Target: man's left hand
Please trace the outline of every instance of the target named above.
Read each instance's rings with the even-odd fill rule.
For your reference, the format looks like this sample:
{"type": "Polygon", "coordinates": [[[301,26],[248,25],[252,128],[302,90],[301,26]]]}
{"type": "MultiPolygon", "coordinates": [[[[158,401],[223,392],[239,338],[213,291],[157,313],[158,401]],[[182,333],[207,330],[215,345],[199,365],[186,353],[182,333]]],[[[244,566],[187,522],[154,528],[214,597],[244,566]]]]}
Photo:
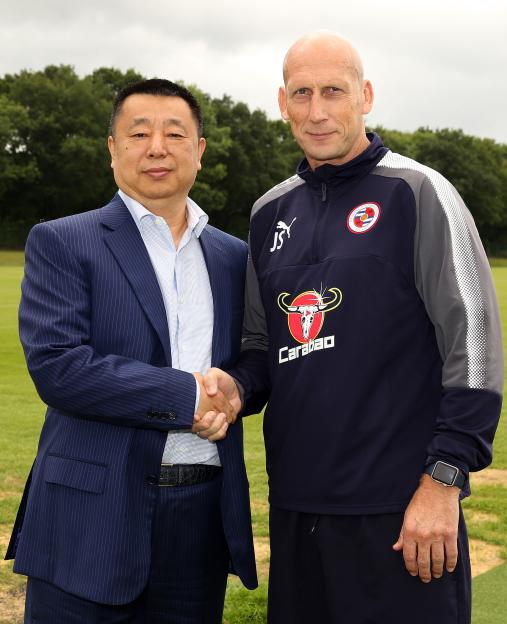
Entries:
{"type": "Polygon", "coordinates": [[[192,431],[202,438],[214,442],[224,439],[226,435],[229,423],[225,414],[210,411],[203,416],[195,415],[192,431]]]}
{"type": "Polygon", "coordinates": [[[425,474],[422,478],[420,484],[406,510],[403,525],[397,542],[392,546],[395,551],[402,551],[407,570],[413,576],[419,576],[422,582],[430,582],[432,578],[439,578],[443,575],[444,563],[447,572],[453,572],[456,566],[458,554],[457,542],[459,515],[459,487],[446,487],[434,481],[430,476],[425,474]]]}

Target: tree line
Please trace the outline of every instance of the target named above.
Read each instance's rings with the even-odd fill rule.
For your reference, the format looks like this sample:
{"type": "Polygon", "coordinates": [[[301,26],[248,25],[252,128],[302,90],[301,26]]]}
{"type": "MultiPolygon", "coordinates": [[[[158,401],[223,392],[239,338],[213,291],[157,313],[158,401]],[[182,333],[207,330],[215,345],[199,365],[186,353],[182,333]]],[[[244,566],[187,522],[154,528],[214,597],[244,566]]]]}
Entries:
{"type": "MultiPolygon", "coordinates": [[[[34,223],[88,210],[106,204],[116,190],[106,144],[107,131],[112,102],[118,90],[129,82],[143,78],[137,71],[102,67],[81,78],[70,65],[50,66],[40,71],[23,71],[0,78],[0,247],[23,247],[27,232],[34,223]]],[[[289,126],[281,120],[271,120],[260,110],[251,111],[245,103],[233,101],[229,96],[214,98],[192,85],[187,85],[197,98],[203,109],[207,147],[203,160],[203,166],[191,194],[209,215],[212,224],[246,239],[250,209],[256,199],[274,185],[292,175],[302,155],[291,134],[289,126]]],[[[471,210],[488,252],[507,253],[507,145],[465,134],[460,130],[422,128],[411,133],[372,127],[390,148],[438,170],[454,184],[471,210]]]]}

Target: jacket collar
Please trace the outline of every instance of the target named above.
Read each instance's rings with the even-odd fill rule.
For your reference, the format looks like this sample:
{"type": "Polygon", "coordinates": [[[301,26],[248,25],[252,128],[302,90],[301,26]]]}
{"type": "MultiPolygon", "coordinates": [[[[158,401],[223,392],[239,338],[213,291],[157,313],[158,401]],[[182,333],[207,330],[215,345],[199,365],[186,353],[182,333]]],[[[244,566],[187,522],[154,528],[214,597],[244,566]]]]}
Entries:
{"type": "Polygon", "coordinates": [[[119,196],[115,195],[110,203],[101,210],[100,220],[105,227],[104,240],[131,286],[133,291],[145,313],[157,333],[162,344],[167,365],[171,365],[171,353],[167,318],[160,288],[150,258],[135,222],[126,206],[119,196]]]}
{"type": "Polygon", "coordinates": [[[342,165],[324,164],[312,170],[306,158],[302,160],[297,169],[297,174],[309,184],[314,187],[319,188],[324,184],[337,186],[343,183],[350,178],[361,177],[371,171],[385,154],[388,150],[383,144],[379,136],[374,133],[367,133],[370,144],[362,153],[352,160],[342,165]]]}
{"type": "Polygon", "coordinates": [[[199,239],[208,271],[213,300],[213,308],[214,316],[212,350],[212,366],[219,366],[227,356],[228,345],[231,343],[226,334],[230,331],[230,321],[227,317],[227,312],[221,302],[221,293],[228,292],[232,287],[230,269],[224,270],[224,261],[227,251],[224,247],[219,231],[212,227],[207,225],[204,229],[199,239]]]}

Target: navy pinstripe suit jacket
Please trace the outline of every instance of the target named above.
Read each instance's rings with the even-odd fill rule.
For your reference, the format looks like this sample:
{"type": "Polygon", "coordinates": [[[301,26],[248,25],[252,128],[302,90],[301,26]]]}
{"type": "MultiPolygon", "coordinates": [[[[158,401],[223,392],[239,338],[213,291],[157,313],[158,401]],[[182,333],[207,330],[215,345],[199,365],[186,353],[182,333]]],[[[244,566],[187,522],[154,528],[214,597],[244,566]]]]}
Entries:
{"type": "MultiPolygon", "coordinates": [[[[169,333],[162,296],[146,249],[129,211],[117,195],[102,209],[36,225],[28,236],[20,313],[20,333],[30,374],[43,401],[48,407],[36,457],[6,557],[15,557],[14,571],[49,581],[71,593],[108,605],[132,601],[144,588],[149,574],[151,525],[158,490],[148,482],[158,475],[167,431],[191,426],[195,407],[195,380],[191,374],[171,368],[169,333]]],[[[210,278],[214,304],[212,365],[225,368],[232,365],[239,351],[243,310],[243,296],[247,249],[245,243],[207,225],[200,239],[210,278]]],[[[248,588],[256,587],[247,477],[244,464],[242,426],[240,418],[218,445],[223,470],[222,515],[233,568],[248,588]]]]}

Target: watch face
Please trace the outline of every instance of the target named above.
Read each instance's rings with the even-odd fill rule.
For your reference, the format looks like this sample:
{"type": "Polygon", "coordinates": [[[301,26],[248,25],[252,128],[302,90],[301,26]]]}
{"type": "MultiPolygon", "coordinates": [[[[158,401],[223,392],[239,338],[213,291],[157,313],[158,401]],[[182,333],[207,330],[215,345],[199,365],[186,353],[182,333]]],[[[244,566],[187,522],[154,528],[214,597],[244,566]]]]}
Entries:
{"type": "Polygon", "coordinates": [[[435,479],[443,483],[448,485],[452,485],[458,473],[458,469],[455,467],[442,462],[437,462],[433,471],[432,476],[435,479]]]}

